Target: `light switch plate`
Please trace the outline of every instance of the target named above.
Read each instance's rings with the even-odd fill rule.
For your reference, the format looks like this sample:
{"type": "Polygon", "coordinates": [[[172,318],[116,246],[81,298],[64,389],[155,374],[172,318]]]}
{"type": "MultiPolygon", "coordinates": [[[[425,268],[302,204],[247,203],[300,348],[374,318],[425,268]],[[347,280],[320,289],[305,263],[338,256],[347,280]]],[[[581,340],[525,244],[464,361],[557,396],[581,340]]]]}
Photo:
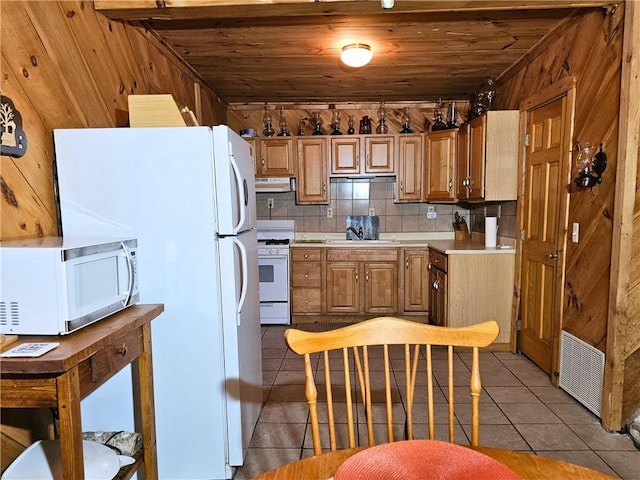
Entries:
{"type": "Polygon", "coordinates": [[[333,218],[334,213],[333,211],[333,207],[329,206],[331,207],[327,207],[326,212],[327,219],[328,218],[333,218]]]}
{"type": "Polygon", "coordinates": [[[572,230],[571,239],[573,243],[578,243],[579,239],[579,223],[573,223],[572,230]]]}

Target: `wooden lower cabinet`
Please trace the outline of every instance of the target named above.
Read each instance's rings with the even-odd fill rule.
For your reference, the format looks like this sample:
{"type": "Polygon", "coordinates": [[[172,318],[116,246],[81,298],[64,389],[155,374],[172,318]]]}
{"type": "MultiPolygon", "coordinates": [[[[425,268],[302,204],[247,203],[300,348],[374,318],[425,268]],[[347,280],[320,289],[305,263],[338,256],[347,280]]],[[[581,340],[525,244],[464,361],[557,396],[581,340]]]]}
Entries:
{"type": "Polygon", "coordinates": [[[430,263],[429,276],[432,289],[430,293],[430,319],[434,324],[456,327],[466,326],[490,320],[498,321],[500,332],[493,346],[509,347],[511,337],[511,321],[515,264],[515,256],[511,253],[452,253],[446,254],[430,248],[430,263]]]}
{"type": "Polygon", "coordinates": [[[368,248],[306,247],[291,247],[291,309],[294,323],[329,322],[353,322],[377,316],[391,315],[414,319],[423,322],[427,321],[429,303],[428,262],[429,258],[427,248],[368,248]]]}
{"type": "Polygon", "coordinates": [[[291,251],[291,274],[290,278],[292,315],[319,314],[323,314],[323,290],[322,259],[323,249],[317,248],[302,249],[294,248],[291,251]]]}
{"type": "Polygon", "coordinates": [[[403,249],[404,282],[403,295],[404,302],[403,307],[404,312],[409,312],[422,313],[426,314],[429,308],[429,280],[427,267],[429,260],[428,249],[403,249]]]}
{"type": "Polygon", "coordinates": [[[326,270],[326,313],[331,314],[341,313],[346,314],[398,314],[398,249],[365,250],[355,249],[327,249],[326,270]]]}

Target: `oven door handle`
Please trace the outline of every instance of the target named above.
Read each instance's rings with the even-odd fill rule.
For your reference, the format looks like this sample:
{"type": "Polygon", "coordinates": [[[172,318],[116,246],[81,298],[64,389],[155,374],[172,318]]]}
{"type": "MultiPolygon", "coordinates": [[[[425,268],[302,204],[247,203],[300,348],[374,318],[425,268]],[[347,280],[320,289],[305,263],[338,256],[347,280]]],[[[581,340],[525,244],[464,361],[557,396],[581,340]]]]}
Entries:
{"type": "Polygon", "coordinates": [[[288,256],[284,255],[264,255],[258,254],[258,258],[259,260],[266,259],[282,259],[287,260],[288,258],[288,256]]]}

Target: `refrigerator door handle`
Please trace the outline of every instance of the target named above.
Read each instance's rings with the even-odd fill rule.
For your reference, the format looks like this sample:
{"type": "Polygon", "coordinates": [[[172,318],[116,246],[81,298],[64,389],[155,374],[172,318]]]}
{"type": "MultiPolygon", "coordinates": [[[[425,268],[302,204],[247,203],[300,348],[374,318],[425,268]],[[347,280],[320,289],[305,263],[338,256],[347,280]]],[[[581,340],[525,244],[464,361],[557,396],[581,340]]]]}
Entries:
{"type": "Polygon", "coordinates": [[[240,252],[242,271],[242,281],[240,298],[238,302],[237,309],[237,325],[240,326],[241,324],[241,316],[240,314],[244,305],[246,299],[248,287],[248,268],[247,255],[246,247],[237,238],[233,238],[233,242],[238,246],[240,252]]]}
{"type": "Polygon", "coordinates": [[[234,172],[234,175],[236,180],[240,210],[239,214],[240,216],[238,223],[233,230],[234,234],[239,233],[243,228],[245,221],[247,204],[248,202],[248,191],[245,180],[243,178],[238,165],[233,154],[232,145],[229,141],[229,152],[230,150],[229,158],[231,166],[234,172]]]}

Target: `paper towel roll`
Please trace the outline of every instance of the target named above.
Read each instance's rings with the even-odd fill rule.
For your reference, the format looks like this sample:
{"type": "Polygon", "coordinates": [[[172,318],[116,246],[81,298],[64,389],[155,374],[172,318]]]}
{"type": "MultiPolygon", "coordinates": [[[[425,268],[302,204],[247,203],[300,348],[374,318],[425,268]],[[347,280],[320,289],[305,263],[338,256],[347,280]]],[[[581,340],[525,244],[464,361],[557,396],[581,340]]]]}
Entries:
{"type": "Polygon", "coordinates": [[[485,217],[485,247],[496,247],[497,241],[497,228],[498,230],[497,221],[497,217],[485,217]]]}

